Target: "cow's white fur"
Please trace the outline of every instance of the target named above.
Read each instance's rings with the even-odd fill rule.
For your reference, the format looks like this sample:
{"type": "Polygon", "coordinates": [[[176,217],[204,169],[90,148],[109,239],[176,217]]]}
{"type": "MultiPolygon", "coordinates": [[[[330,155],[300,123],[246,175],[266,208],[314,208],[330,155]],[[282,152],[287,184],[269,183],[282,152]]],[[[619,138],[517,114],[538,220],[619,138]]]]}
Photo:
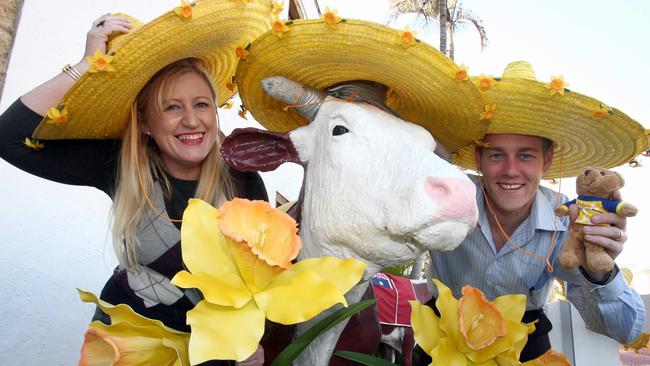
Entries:
{"type": "MultiPolygon", "coordinates": [[[[440,202],[434,202],[424,189],[424,182],[427,177],[449,177],[467,179],[462,172],[433,153],[436,144],[430,133],[420,126],[406,122],[375,107],[364,104],[351,103],[328,97],[313,121],[308,125],[292,131],[289,136],[301,159],[306,164],[304,195],[300,236],[303,242],[300,258],[331,256],[346,258],[360,258],[369,264],[362,282],[345,295],[349,304],[360,300],[372,275],[384,268],[412,260],[426,250],[452,250],[459,244],[475,223],[475,216],[464,219],[441,219],[438,214],[441,207],[440,202]],[[331,133],[336,125],[345,126],[350,132],[337,136],[331,133]]],[[[332,351],[345,324],[339,324],[311,344],[297,360],[296,365],[323,366],[328,364],[332,351]]],[[[315,319],[297,327],[300,334],[327,314],[322,314],[315,319]]]]}

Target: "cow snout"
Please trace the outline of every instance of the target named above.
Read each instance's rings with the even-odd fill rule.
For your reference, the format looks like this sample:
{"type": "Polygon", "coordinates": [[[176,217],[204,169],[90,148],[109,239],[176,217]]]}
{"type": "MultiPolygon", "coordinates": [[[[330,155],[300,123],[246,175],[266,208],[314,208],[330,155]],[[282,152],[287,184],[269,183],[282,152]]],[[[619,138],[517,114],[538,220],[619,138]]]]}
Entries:
{"type": "Polygon", "coordinates": [[[439,205],[440,209],[436,216],[442,219],[452,219],[466,221],[473,227],[476,223],[478,214],[476,204],[476,189],[474,184],[468,179],[451,177],[444,178],[440,177],[427,177],[425,180],[425,190],[429,197],[439,205]]]}

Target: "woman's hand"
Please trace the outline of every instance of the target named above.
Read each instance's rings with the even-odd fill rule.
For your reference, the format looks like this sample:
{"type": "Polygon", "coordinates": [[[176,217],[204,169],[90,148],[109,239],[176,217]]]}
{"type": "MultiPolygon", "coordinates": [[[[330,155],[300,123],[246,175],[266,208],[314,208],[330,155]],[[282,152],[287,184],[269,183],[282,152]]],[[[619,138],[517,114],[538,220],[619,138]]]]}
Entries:
{"type": "Polygon", "coordinates": [[[126,33],[132,28],[131,22],[127,19],[107,13],[95,20],[87,34],[84,57],[93,55],[97,49],[101,51],[101,52],[106,53],[106,45],[108,38],[113,32],[126,33]]]}

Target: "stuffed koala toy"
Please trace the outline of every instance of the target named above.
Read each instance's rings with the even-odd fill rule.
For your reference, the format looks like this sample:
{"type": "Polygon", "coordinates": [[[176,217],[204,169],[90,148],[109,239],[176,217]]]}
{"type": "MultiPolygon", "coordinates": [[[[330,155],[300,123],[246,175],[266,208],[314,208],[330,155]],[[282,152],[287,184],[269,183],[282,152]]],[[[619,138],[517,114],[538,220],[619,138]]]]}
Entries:
{"type": "Polygon", "coordinates": [[[568,237],[564,245],[560,258],[560,263],[564,268],[573,269],[581,265],[591,271],[598,272],[604,272],[611,271],[616,263],[602,247],[584,240],[582,229],[584,225],[597,225],[590,222],[593,215],[609,212],[615,213],[624,217],[631,217],[636,215],[638,211],[633,205],[617,200],[612,199],[612,193],[624,186],[624,181],[620,174],[610,170],[594,167],[588,167],[583,169],[576,181],[576,190],[579,195],[577,199],[567,202],[555,210],[557,216],[566,216],[569,212],[569,206],[574,204],[578,205],[579,213],[574,223],[571,224],[568,237]]]}

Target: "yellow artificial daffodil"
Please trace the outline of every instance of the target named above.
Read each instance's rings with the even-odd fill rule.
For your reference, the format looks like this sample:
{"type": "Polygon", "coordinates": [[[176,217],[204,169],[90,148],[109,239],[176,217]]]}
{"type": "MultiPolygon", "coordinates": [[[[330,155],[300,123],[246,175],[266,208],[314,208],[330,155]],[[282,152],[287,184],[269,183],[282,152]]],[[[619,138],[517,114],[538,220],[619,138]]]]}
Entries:
{"type": "Polygon", "coordinates": [[[28,148],[38,151],[44,148],[44,144],[39,142],[38,140],[29,138],[30,137],[26,137],[23,143],[28,148]]]}
{"type": "Polygon", "coordinates": [[[487,76],[483,74],[481,74],[478,79],[478,85],[481,90],[485,90],[489,89],[494,86],[496,82],[493,76],[491,75],[487,76]]]}
{"type": "Polygon", "coordinates": [[[468,78],[468,67],[465,65],[461,65],[455,74],[455,79],[458,80],[467,80],[468,78]]]}
{"type": "Polygon", "coordinates": [[[596,109],[593,113],[592,117],[595,119],[601,119],[609,116],[610,110],[610,109],[607,105],[601,104],[598,109],[596,109]]]}
{"type": "Polygon", "coordinates": [[[107,325],[99,321],[93,321],[84,336],[84,342],[81,349],[80,366],[156,365],[190,366],[188,350],[189,333],[177,331],[164,326],[162,322],[142,316],[134,312],[128,305],[122,304],[114,306],[99,299],[92,293],[78,290],[82,301],[94,303],[111,318],[111,325],[107,325]]]}
{"type": "Polygon", "coordinates": [[[309,320],[324,310],[338,303],[348,306],[343,294],[357,284],[365,269],[365,263],[355,259],[341,259],[329,257],[306,259],[292,264],[301,247],[295,221],[284,213],[269,206],[267,202],[238,199],[225,203],[219,210],[198,199],[191,199],[184,213],[181,237],[183,260],[188,270],[179,272],[171,281],[181,288],[198,288],[205,298],[186,314],[192,330],[189,346],[191,364],[218,359],[244,360],[255,351],[264,331],[265,318],[281,324],[294,324],[309,320]]]}
{"type": "Polygon", "coordinates": [[[484,108],[484,112],[480,112],[480,119],[483,120],[489,120],[495,116],[496,112],[496,104],[492,104],[494,105],[485,105],[484,108]]]}
{"type": "Polygon", "coordinates": [[[185,19],[190,19],[192,16],[192,5],[186,0],[181,0],[181,5],[178,7],[174,8],[174,11],[180,18],[185,19]]]}
{"type": "Polygon", "coordinates": [[[323,22],[329,26],[334,26],[338,23],[342,21],[341,17],[337,16],[337,10],[332,10],[331,11],[329,7],[326,7],[326,11],[322,14],[321,19],[323,22]]]}
{"type": "Polygon", "coordinates": [[[485,139],[476,139],[475,138],[474,143],[477,147],[481,147],[485,148],[490,147],[490,143],[489,142],[484,140],[485,139]]]}
{"type": "Polygon", "coordinates": [[[278,16],[276,14],[273,18],[272,28],[278,38],[282,37],[284,33],[289,31],[289,27],[284,23],[287,23],[283,20],[280,20],[278,16]]]}
{"type": "Polygon", "coordinates": [[[235,48],[235,53],[238,58],[241,59],[245,60],[250,53],[246,48],[242,46],[239,46],[235,48]]]}
{"type": "Polygon", "coordinates": [[[282,1],[280,4],[278,1],[274,1],[273,3],[273,7],[272,14],[278,16],[284,9],[284,5],[285,1],[283,0],[282,1]]]}
{"type": "Polygon", "coordinates": [[[411,31],[409,26],[407,25],[404,31],[400,31],[399,36],[398,42],[405,48],[415,45],[416,41],[416,33],[415,31],[411,31]]]}
{"type": "Polygon", "coordinates": [[[101,50],[97,49],[93,56],[87,56],[86,59],[91,65],[87,71],[91,73],[104,72],[110,72],[115,71],[114,67],[110,64],[114,56],[105,55],[101,50]]]}
{"type": "Polygon", "coordinates": [[[571,366],[571,364],[563,354],[552,349],[549,350],[537,358],[526,362],[522,363],[522,366],[571,366]]]}
{"type": "Polygon", "coordinates": [[[469,365],[519,365],[519,356],[527,340],[527,336],[535,329],[533,324],[522,324],[521,320],[525,311],[526,299],[525,295],[507,295],[496,298],[493,302],[488,301],[480,290],[467,286],[463,288],[463,296],[460,301],[454,298],[450,289],[435,279],[434,281],[438,289],[438,297],[436,303],[441,315],[437,317],[432,309],[415,301],[410,301],[412,309],[411,321],[416,342],[432,357],[432,365],[464,366],[469,365]]]}
{"type": "Polygon", "coordinates": [[[47,113],[47,118],[46,123],[52,124],[59,125],[59,126],[67,122],[68,116],[68,112],[66,106],[58,105],[60,106],[50,108],[47,113]]]}
{"type": "Polygon", "coordinates": [[[562,75],[558,76],[552,76],[551,78],[551,82],[544,85],[548,90],[549,88],[550,95],[554,95],[557,94],[564,95],[565,89],[569,84],[565,82],[562,75]]]}

